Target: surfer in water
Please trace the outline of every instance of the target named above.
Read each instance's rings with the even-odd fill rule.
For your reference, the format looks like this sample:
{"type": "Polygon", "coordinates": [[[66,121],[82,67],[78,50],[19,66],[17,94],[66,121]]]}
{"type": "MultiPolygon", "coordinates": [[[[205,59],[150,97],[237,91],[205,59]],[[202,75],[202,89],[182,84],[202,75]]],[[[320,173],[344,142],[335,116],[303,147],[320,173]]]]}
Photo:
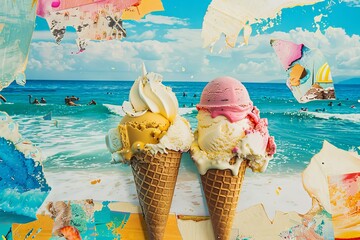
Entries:
{"type": "Polygon", "coordinates": [[[3,102],[7,102],[6,98],[0,94],[0,98],[3,102]]]}

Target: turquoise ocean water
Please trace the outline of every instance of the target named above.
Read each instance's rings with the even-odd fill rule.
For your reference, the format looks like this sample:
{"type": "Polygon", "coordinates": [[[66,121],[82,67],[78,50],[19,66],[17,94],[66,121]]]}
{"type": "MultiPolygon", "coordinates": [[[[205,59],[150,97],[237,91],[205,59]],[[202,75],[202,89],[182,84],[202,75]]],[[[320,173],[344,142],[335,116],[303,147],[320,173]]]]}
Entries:
{"type": "MultiPolygon", "coordinates": [[[[20,126],[20,131],[23,136],[31,141],[42,150],[47,159],[44,163],[44,168],[48,171],[65,171],[90,169],[98,171],[114,168],[110,163],[110,155],[105,146],[104,137],[108,130],[116,126],[121,119],[121,103],[127,99],[133,81],[124,82],[120,81],[28,81],[25,87],[14,84],[0,92],[7,98],[8,103],[0,105],[0,111],[6,111],[20,126]],[[75,107],[69,107],[64,104],[64,97],[74,95],[79,97],[81,106],[75,107]],[[32,99],[44,97],[47,101],[46,105],[30,105],[28,95],[32,95],[32,99]],[[88,102],[93,99],[99,104],[95,106],[87,106],[88,102]],[[52,120],[44,120],[43,116],[52,112],[52,120]]],[[[326,140],[338,147],[346,150],[355,149],[360,146],[360,91],[360,85],[335,85],[338,100],[334,101],[332,107],[328,106],[329,101],[319,101],[302,104],[297,103],[285,84],[245,83],[254,104],[260,109],[262,118],[268,118],[270,135],[275,136],[278,149],[274,159],[270,163],[268,169],[269,173],[297,173],[303,170],[313,155],[321,149],[323,140],[326,140]],[[302,107],[308,108],[308,112],[299,112],[302,107]],[[353,104],[357,108],[349,108],[353,104]],[[316,111],[317,108],[326,111],[316,111]]],[[[201,92],[207,82],[163,82],[172,88],[179,100],[180,112],[190,121],[192,128],[196,128],[196,116],[197,112],[194,106],[199,102],[201,92]],[[184,91],[187,96],[183,96],[184,91]]],[[[197,171],[189,156],[184,155],[182,165],[192,171],[197,171]]],[[[118,169],[126,166],[116,165],[118,169]]]]}

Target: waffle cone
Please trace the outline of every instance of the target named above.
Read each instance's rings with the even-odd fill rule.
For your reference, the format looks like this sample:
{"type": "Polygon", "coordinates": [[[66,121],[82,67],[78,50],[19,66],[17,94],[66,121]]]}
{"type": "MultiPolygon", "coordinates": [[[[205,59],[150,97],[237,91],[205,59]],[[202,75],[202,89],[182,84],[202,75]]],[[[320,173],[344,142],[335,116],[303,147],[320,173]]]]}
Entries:
{"type": "MultiPolygon", "coordinates": [[[[201,175],[202,186],[205,195],[214,233],[216,239],[226,240],[230,239],[232,225],[236,210],[242,183],[245,173],[248,161],[243,161],[240,166],[239,172],[237,176],[233,176],[231,170],[227,169],[223,170],[213,169],[208,170],[205,175],[201,175]]],[[[230,163],[235,161],[235,158],[231,158],[230,163]]]]}
{"type": "Polygon", "coordinates": [[[143,215],[148,231],[149,239],[154,240],[159,240],[163,239],[169,212],[171,205],[179,168],[182,153],[170,150],[169,149],[167,154],[159,154],[153,155],[148,151],[137,154],[131,159],[131,165],[138,196],[143,215]]]}

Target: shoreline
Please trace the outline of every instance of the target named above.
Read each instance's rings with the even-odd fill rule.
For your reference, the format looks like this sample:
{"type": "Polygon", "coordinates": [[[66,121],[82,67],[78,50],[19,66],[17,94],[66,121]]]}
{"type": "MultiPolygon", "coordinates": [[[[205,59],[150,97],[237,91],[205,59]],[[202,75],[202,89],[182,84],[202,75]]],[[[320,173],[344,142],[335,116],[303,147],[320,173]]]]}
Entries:
{"type": "MultiPolygon", "coordinates": [[[[135,206],[139,206],[136,190],[131,172],[119,171],[112,170],[99,172],[91,171],[85,171],[47,172],[45,174],[48,184],[53,188],[43,204],[50,201],[82,200],[87,199],[92,199],[95,201],[112,201],[124,203],[128,203],[135,206]]],[[[254,174],[248,169],[245,176],[237,209],[237,213],[254,205],[262,204],[269,218],[272,219],[277,211],[286,212],[296,212],[300,214],[304,214],[311,209],[311,199],[304,189],[302,185],[301,173],[294,175],[254,174]]],[[[202,193],[199,176],[184,169],[180,169],[170,212],[179,215],[208,216],[208,213],[205,200],[202,193]]]]}

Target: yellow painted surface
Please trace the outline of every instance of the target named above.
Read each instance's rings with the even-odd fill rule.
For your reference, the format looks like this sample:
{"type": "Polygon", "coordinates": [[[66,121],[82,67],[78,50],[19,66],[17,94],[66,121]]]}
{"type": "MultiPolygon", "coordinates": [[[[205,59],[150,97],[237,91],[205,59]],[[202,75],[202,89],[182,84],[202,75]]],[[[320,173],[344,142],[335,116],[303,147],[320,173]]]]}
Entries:
{"type": "Polygon", "coordinates": [[[139,6],[135,7],[132,7],[124,11],[123,16],[122,14],[122,19],[127,20],[140,20],[142,17],[151,12],[158,11],[163,11],[164,9],[161,0],[142,0],[139,6]]]}
{"type": "MultiPolygon", "coordinates": [[[[126,224],[122,229],[119,228],[115,229],[115,232],[120,235],[122,239],[129,239],[146,240],[146,226],[141,214],[139,214],[135,213],[130,215],[129,219],[126,224]]],[[[179,230],[177,224],[176,216],[172,214],[169,216],[165,232],[164,239],[171,240],[182,240],[182,238],[179,230]]]]}
{"type": "Polygon", "coordinates": [[[53,219],[50,218],[50,216],[38,215],[37,217],[38,219],[32,222],[24,224],[15,224],[17,223],[12,224],[12,228],[13,240],[35,239],[50,239],[52,235],[52,230],[54,223],[53,219]],[[29,234],[30,230],[32,232],[29,234]]]}

